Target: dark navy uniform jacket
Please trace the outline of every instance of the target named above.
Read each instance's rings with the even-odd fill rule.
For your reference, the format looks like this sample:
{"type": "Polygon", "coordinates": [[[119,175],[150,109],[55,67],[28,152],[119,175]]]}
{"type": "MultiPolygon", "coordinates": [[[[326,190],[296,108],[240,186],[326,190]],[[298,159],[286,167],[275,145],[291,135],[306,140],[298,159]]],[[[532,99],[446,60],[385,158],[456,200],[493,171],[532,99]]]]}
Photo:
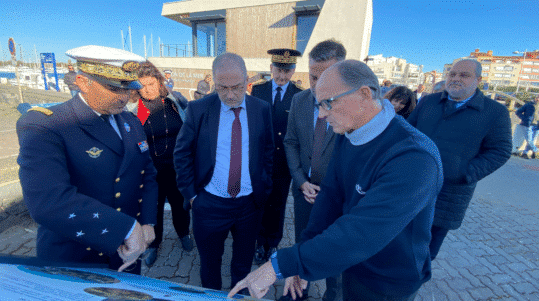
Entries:
{"type": "Polygon", "coordinates": [[[273,167],[273,178],[290,178],[290,174],[283,142],[287,129],[288,117],[293,95],[302,91],[294,83],[290,82],[285,93],[282,95],[281,106],[279,107],[285,110],[276,110],[273,103],[272,86],[272,80],[255,85],[253,85],[251,95],[267,102],[273,108],[272,113],[273,130],[274,136],[275,149],[273,167]]]}
{"type": "Polygon", "coordinates": [[[20,168],[19,174],[24,200],[33,219],[40,225],[37,237],[37,256],[42,259],[56,261],[93,262],[106,262],[107,256],[114,255],[137,219],[141,225],[156,223],[157,197],[156,171],[151,161],[144,132],[139,120],[127,111],[115,116],[121,134],[122,140],[110,125],[101,119],[80,97],[76,96],[67,102],[50,108],[52,115],[30,110],[17,121],[17,130],[20,146],[18,161],[20,168]]]}

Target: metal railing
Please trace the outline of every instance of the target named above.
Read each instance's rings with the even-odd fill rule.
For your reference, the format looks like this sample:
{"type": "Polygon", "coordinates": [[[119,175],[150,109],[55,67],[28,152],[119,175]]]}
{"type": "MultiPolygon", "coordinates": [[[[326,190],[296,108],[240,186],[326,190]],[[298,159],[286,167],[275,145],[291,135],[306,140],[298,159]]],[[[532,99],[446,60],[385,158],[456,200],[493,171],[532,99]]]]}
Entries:
{"type": "Polygon", "coordinates": [[[192,44],[187,43],[189,44],[160,44],[160,56],[163,57],[193,57],[192,44]]]}

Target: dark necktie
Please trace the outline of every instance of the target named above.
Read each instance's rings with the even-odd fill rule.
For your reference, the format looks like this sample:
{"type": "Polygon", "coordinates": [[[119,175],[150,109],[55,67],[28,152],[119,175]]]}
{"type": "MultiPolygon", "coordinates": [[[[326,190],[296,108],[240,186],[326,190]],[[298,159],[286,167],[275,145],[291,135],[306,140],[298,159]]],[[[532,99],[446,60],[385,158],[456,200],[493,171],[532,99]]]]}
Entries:
{"type": "Polygon", "coordinates": [[[327,123],[325,119],[317,118],[314,132],[313,145],[313,151],[311,159],[311,183],[318,185],[320,184],[323,178],[321,167],[321,157],[323,149],[325,136],[327,127],[327,123]]]}
{"type": "Polygon", "coordinates": [[[280,87],[278,87],[276,88],[277,92],[275,96],[273,105],[275,106],[277,103],[281,101],[281,92],[282,88],[280,87]]]}
{"type": "Polygon", "coordinates": [[[230,109],[235,113],[235,118],[232,124],[231,146],[230,161],[229,177],[228,182],[228,192],[234,199],[240,191],[241,177],[242,142],[241,124],[239,118],[241,107],[238,108],[234,108],[230,109]]]}
{"type": "Polygon", "coordinates": [[[111,125],[109,119],[110,121],[110,116],[112,115],[105,114],[101,114],[100,117],[105,121],[107,125],[111,125]]]}

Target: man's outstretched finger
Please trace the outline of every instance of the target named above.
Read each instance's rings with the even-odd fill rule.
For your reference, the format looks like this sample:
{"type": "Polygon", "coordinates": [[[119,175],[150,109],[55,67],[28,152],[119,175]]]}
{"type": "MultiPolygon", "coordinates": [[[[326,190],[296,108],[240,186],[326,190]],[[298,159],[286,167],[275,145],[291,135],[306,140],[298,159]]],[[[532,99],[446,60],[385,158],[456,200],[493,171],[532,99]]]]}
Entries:
{"type": "Polygon", "coordinates": [[[137,259],[136,258],[134,259],[124,263],[118,270],[118,272],[121,272],[128,267],[135,263],[137,259]]]}
{"type": "MultiPolygon", "coordinates": [[[[244,280],[240,281],[239,281],[230,292],[229,291],[228,297],[231,298],[241,290],[248,287],[244,280]]],[[[252,296],[252,293],[250,289],[249,290],[251,293],[252,296]]]]}

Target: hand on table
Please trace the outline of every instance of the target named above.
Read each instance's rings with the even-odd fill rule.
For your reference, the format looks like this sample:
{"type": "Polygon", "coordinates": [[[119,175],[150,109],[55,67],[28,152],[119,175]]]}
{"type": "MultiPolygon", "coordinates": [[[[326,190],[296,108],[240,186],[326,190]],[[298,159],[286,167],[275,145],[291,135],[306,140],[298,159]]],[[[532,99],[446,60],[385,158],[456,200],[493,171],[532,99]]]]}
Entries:
{"type": "Polygon", "coordinates": [[[117,250],[120,257],[124,263],[117,271],[121,272],[126,268],[133,264],[146,249],[147,245],[145,241],[143,230],[140,224],[137,221],[131,234],[117,250]]]}
{"type": "Polygon", "coordinates": [[[233,297],[236,294],[241,290],[248,287],[249,292],[252,297],[258,298],[262,298],[268,291],[270,286],[277,280],[276,276],[270,260],[256,270],[250,273],[242,280],[238,282],[228,295],[229,298],[233,297]]]}
{"type": "Polygon", "coordinates": [[[297,297],[302,297],[303,295],[303,290],[307,288],[308,282],[308,281],[301,279],[298,275],[286,278],[285,283],[285,285],[283,291],[283,296],[285,296],[290,292],[293,300],[296,300],[297,297]]]}

